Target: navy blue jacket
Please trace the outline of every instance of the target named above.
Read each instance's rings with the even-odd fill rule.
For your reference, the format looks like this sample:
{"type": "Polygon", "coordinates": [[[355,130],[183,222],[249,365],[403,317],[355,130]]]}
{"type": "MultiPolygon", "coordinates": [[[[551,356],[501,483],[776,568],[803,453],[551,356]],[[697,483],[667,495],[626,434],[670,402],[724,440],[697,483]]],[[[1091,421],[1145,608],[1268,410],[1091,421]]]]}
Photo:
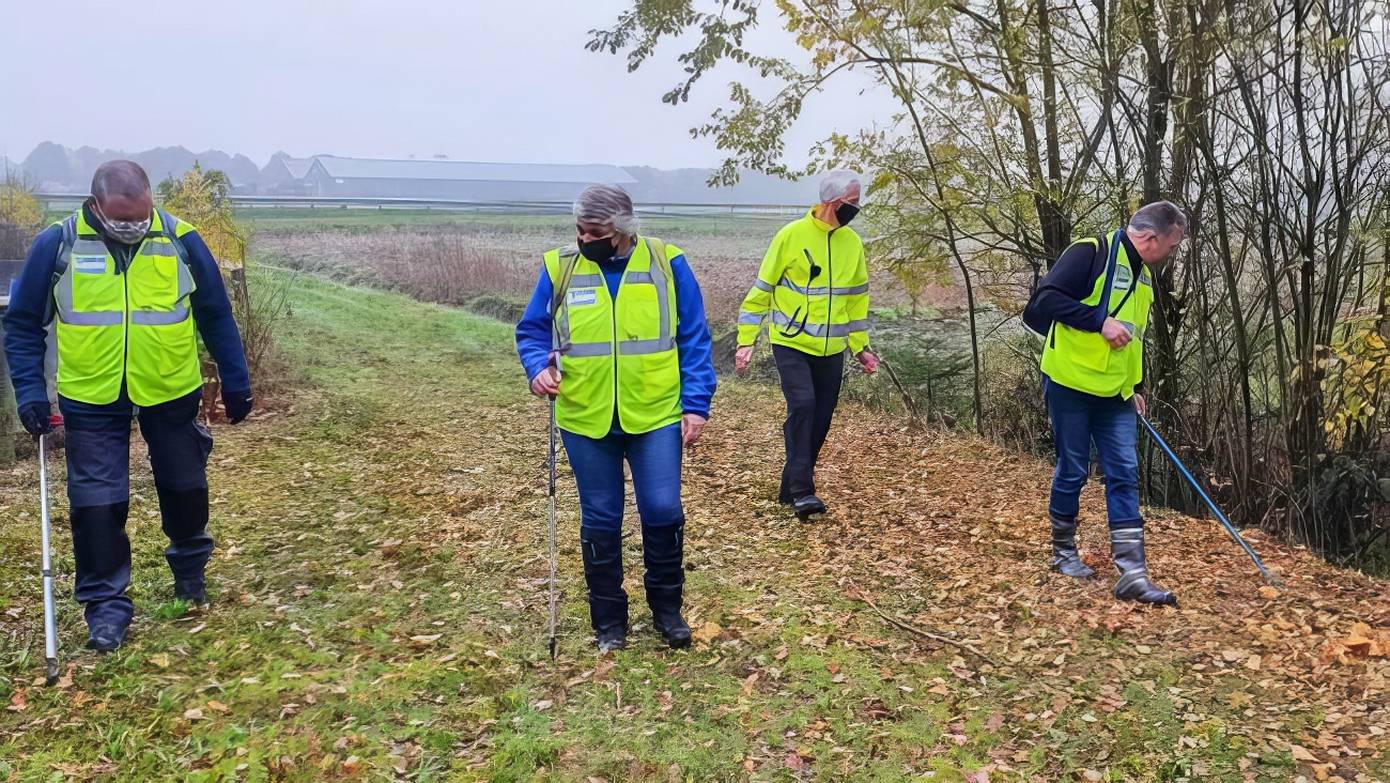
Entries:
{"type": "MultiPolygon", "coordinates": [[[[683,412],[709,417],[712,397],[716,389],[717,381],[712,359],[712,341],[706,317],[700,288],[684,255],[678,255],[670,260],[677,303],[677,331],[676,338],[681,378],[681,395],[683,412]]],[[[542,264],[537,283],[527,307],[516,328],[516,342],[518,354],[529,381],[549,366],[552,347],[552,320],[550,308],[554,293],[549,276],[542,264]]],[[[629,258],[619,258],[600,265],[611,295],[615,297],[629,258]]]]}
{"type": "MultiPolygon", "coordinates": [[[[1090,242],[1077,242],[1068,247],[1038,284],[1038,288],[1024,312],[1025,323],[1035,332],[1046,335],[1054,320],[1081,331],[1100,332],[1107,314],[1097,305],[1086,305],[1081,302],[1092,294],[1096,279],[1103,274],[1109,258],[1090,242]]],[[[1131,261],[1143,260],[1122,229],[1118,234],[1131,261]]]]}
{"type": "MultiPolygon", "coordinates": [[[[10,306],[4,317],[4,348],[18,405],[48,401],[44,369],[47,333],[45,317],[52,297],[52,281],[63,234],[61,225],[53,225],[41,232],[32,244],[20,275],[12,288],[10,306]]],[[[223,388],[229,392],[238,393],[251,390],[249,373],[238,329],[218,265],[208,248],[195,230],[180,237],[187,250],[190,269],[197,289],[189,298],[192,314],[203,342],[217,365],[223,388]]],[[[110,248],[113,240],[105,239],[114,256],[124,248],[110,248]]],[[[100,231],[99,224],[89,214],[88,221],[100,231]]]]}

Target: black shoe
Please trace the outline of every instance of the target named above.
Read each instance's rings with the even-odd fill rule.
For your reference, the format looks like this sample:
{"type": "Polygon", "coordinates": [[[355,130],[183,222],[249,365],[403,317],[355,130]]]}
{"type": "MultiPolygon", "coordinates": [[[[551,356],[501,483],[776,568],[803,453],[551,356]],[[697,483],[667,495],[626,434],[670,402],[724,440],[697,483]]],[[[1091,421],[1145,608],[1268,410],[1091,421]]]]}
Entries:
{"type": "Polygon", "coordinates": [[[814,515],[818,515],[827,513],[826,504],[813,494],[797,498],[794,502],[793,506],[795,514],[800,520],[805,521],[814,515]]]}
{"type": "Polygon", "coordinates": [[[89,628],[89,637],[86,648],[102,653],[107,653],[115,651],[123,644],[127,628],[123,626],[109,623],[100,623],[89,628]]]}
{"type": "Polygon", "coordinates": [[[625,648],[625,639],[628,628],[628,597],[622,586],[623,574],[620,532],[591,530],[581,528],[581,543],[592,625],[600,652],[625,648]]]}
{"type": "Polygon", "coordinates": [[[677,525],[654,527],[642,526],[644,560],[646,567],[644,582],[647,599],[652,612],[654,627],[671,648],[682,649],[691,645],[691,630],[681,614],[684,578],[683,553],[683,523],[677,525]]]}
{"type": "Polygon", "coordinates": [[[174,593],[176,600],[182,600],[197,606],[203,606],[209,603],[204,583],[200,581],[196,582],[183,582],[175,581],[174,593]]]}
{"type": "Polygon", "coordinates": [[[1175,595],[1153,583],[1148,577],[1144,547],[1144,533],[1142,528],[1111,529],[1112,558],[1120,575],[1114,589],[1115,597],[1122,600],[1131,600],[1148,604],[1177,606],[1177,600],[1175,595]]]}
{"type": "Polygon", "coordinates": [[[1058,519],[1055,515],[1051,520],[1051,537],[1053,556],[1050,565],[1051,569],[1068,576],[1080,579],[1088,579],[1095,576],[1095,571],[1085,564],[1081,559],[1075,543],[1076,522],[1058,519]]]}

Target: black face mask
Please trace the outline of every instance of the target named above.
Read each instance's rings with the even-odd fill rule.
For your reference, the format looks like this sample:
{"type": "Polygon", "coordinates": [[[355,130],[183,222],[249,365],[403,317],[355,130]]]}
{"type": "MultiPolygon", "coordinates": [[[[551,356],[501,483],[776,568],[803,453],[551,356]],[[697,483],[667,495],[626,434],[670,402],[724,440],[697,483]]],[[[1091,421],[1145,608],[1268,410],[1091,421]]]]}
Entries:
{"type": "Polygon", "coordinates": [[[611,260],[616,254],[616,247],[612,236],[587,242],[579,241],[578,246],[581,255],[588,260],[598,263],[602,263],[611,260]]]}
{"type": "Polygon", "coordinates": [[[860,207],[856,205],[848,203],[844,203],[835,208],[835,213],[838,223],[842,226],[846,225],[852,221],[860,211],[860,207]]]}

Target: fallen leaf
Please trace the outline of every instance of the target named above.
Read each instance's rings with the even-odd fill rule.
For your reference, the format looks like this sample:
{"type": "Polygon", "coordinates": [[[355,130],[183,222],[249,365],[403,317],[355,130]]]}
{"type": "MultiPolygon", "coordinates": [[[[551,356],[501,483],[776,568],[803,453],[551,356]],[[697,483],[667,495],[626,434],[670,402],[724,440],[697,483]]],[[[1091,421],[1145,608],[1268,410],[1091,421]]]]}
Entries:
{"type": "Polygon", "coordinates": [[[723,629],[719,624],[712,622],[706,622],[698,629],[691,634],[694,639],[703,643],[709,643],[719,636],[723,629]]]}
{"type": "Polygon", "coordinates": [[[183,716],[186,720],[193,721],[202,720],[204,716],[203,710],[199,708],[191,708],[184,712],[183,716]]]}
{"type": "Polygon", "coordinates": [[[230,711],[229,707],[223,703],[215,700],[211,700],[207,702],[207,708],[220,713],[226,713],[230,711]]]}
{"type": "Polygon", "coordinates": [[[411,636],[410,640],[417,643],[424,644],[432,643],[438,640],[442,637],[442,634],[431,634],[427,635],[419,635],[411,636]]]}
{"type": "Polygon", "coordinates": [[[1316,763],[1320,760],[1316,757],[1310,751],[1303,747],[1298,745],[1291,745],[1290,751],[1294,760],[1309,763],[1316,763]]]}
{"type": "Polygon", "coordinates": [[[157,653],[149,657],[150,662],[159,668],[164,669],[169,667],[171,663],[169,655],[165,653],[157,653]]]}
{"type": "Polygon", "coordinates": [[[1267,585],[1259,588],[1258,593],[1262,598],[1269,599],[1274,599],[1280,596],[1280,592],[1277,588],[1267,585]]]}

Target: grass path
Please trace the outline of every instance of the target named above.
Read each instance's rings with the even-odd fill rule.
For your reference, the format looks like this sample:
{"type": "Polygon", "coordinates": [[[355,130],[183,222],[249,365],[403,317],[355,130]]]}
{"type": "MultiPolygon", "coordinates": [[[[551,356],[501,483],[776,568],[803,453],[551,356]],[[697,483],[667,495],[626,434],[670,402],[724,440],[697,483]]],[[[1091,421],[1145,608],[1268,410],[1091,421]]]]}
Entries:
{"type": "MultiPolygon", "coordinates": [[[[283,350],[304,381],[283,409],[238,428],[220,427],[210,469],[217,550],[210,572],[214,606],[203,614],[171,601],[152,484],[138,452],[131,519],[138,618],[126,650],[102,658],[78,649],[84,636],[77,607],[61,599],[64,683],[42,689],[37,530],[32,462],[0,476],[0,705],[0,780],[1074,780],[1387,780],[1387,661],[1361,646],[1337,647],[1364,621],[1373,635],[1390,626],[1388,584],[1340,571],[1254,535],[1253,540],[1290,587],[1264,594],[1240,552],[1209,523],[1159,515],[1153,523],[1153,572],[1184,599],[1182,609],[1146,611],[1111,601],[1106,580],[1079,586],[1043,570],[1041,515],[1047,467],[962,437],[912,432],[848,406],[827,446],[821,482],[837,513],[817,527],[794,523],[774,502],[780,399],[764,385],[725,381],[707,439],[686,464],[690,613],[699,641],[689,652],[663,650],[644,615],[635,523],[626,557],[637,628],[629,651],[601,658],[592,651],[583,596],[572,478],[562,480],[562,644],[557,664],[545,652],[544,405],[525,396],[508,326],[393,296],[299,277],[283,350]]],[[[1082,532],[1087,559],[1108,574],[1103,533],[1093,516],[1082,532]]],[[[61,507],[56,543],[61,592],[70,590],[71,555],[61,507]]]]}

